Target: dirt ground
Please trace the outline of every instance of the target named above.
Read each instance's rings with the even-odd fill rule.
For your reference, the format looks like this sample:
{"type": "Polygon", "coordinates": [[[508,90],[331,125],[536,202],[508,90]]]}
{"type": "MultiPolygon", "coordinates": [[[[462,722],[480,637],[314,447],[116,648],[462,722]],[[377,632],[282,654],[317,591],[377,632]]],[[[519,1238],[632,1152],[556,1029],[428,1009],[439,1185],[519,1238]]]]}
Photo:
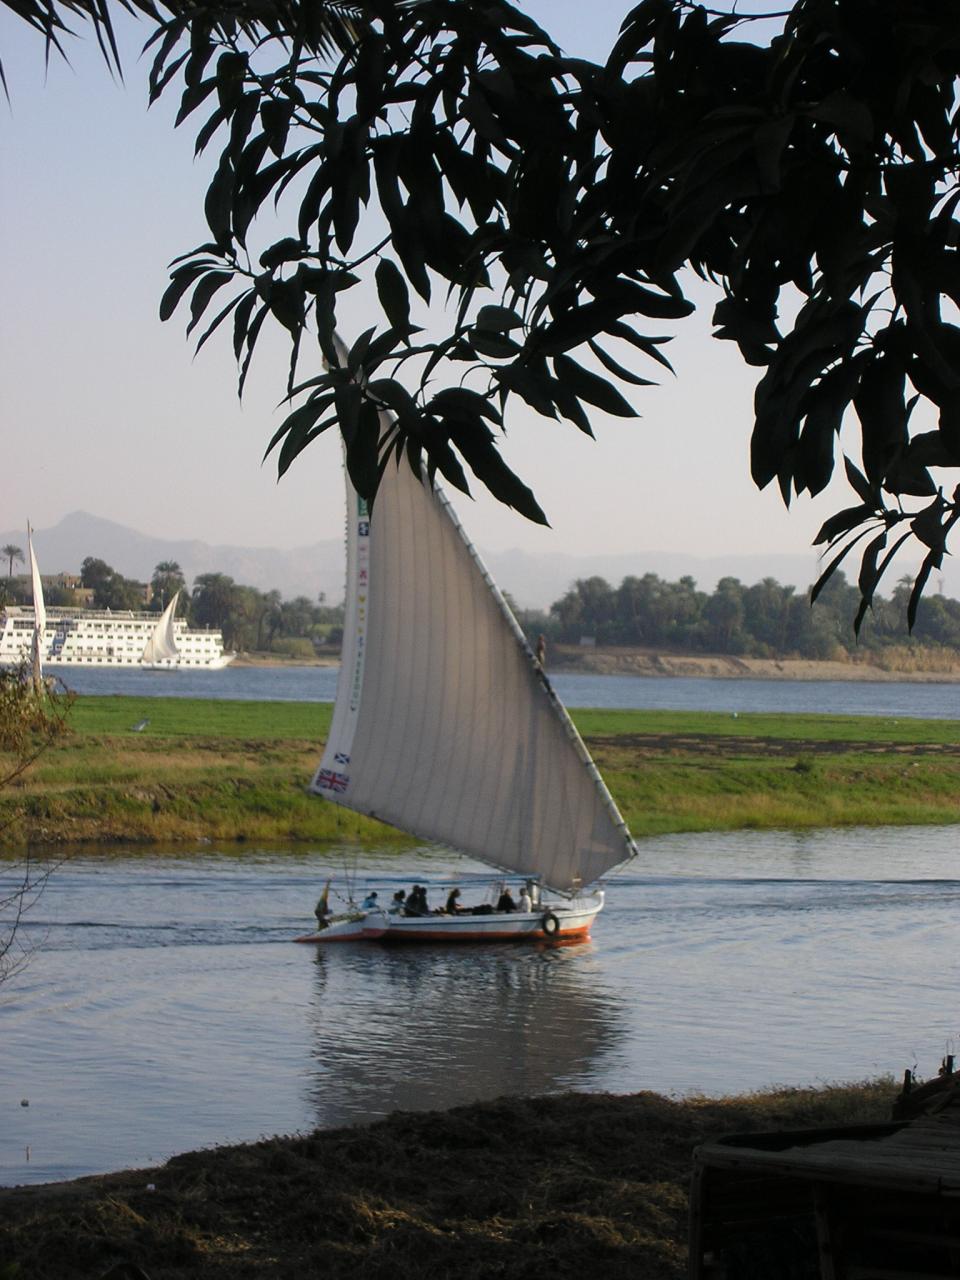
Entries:
{"type": "Polygon", "coordinates": [[[591,734],[589,740],[591,749],[597,756],[604,748],[617,752],[626,752],[636,759],[677,755],[725,758],[751,756],[770,758],[795,758],[800,753],[805,756],[818,755],[841,756],[852,754],[892,757],[898,754],[911,757],[926,756],[960,756],[960,743],[927,743],[817,739],[794,739],[744,735],[708,734],[646,733],[609,736],[591,734]]]}

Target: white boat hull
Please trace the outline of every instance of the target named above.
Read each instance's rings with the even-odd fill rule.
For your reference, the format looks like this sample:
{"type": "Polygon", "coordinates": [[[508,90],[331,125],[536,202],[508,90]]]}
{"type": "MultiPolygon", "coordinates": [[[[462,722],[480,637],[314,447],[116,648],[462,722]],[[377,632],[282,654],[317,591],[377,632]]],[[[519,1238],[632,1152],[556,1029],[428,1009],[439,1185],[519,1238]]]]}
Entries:
{"type": "Polygon", "coordinates": [[[566,902],[545,904],[534,912],[492,912],[488,914],[461,913],[454,916],[440,912],[422,916],[408,916],[377,911],[369,912],[358,921],[355,916],[341,928],[339,922],[332,922],[326,929],[295,939],[299,942],[323,944],[339,941],[373,941],[390,944],[431,943],[530,942],[564,944],[587,940],[594,919],[603,907],[604,895],[601,890],[566,902]]]}
{"type": "Polygon", "coordinates": [[[320,943],[325,944],[350,941],[362,941],[365,935],[366,913],[354,912],[345,915],[331,917],[324,929],[296,938],[295,941],[303,943],[320,943]]]}

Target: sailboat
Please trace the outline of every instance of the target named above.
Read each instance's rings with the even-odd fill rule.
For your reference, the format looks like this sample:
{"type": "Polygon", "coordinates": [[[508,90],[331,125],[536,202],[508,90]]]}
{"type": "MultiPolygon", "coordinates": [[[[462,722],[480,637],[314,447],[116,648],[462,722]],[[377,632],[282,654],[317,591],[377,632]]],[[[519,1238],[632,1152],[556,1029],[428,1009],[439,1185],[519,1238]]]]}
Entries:
{"type": "Polygon", "coordinates": [[[141,665],[149,669],[166,670],[171,669],[178,664],[179,652],[175,637],[175,614],[180,591],[178,590],[167,605],[145,645],[141,659],[141,665]]]}
{"type": "Polygon", "coordinates": [[[449,913],[353,906],[331,919],[318,910],[321,928],[296,940],[320,943],[361,939],[386,941],[585,940],[605,898],[596,881],[637,852],[630,833],[584,744],[513,615],[443,493],[392,448],[395,432],[388,417],[381,417],[381,450],[386,463],[372,511],[347,478],[347,590],[341,667],[331,730],[310,790],[321,797],[453,849],[528,882],[531,901],[529,910],[498,910],[490,903],[449,913]]]}
{"type": "Polygon", "coordinates": [[[31,652],[32,679],[36,689],[40,690],[43,678],[42,667],[45,643],[46,611],[41,578],[32,540],[32,530],[28,521],[27,530],[28,553],[34,612],[34,621],[31,652]]]}

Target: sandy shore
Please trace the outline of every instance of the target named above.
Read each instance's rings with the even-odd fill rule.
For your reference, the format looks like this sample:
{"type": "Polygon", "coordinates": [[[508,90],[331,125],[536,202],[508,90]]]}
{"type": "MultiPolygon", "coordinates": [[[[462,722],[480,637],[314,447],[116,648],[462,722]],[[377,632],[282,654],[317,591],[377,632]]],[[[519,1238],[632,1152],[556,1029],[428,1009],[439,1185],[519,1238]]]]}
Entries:
{"type": "MultiPolygon", "coordinates": [[[[651,677],[696,677],[700,678],[823,681],[854,681],[948,683],[960,682],[960,653],[955,660],[948,656],[930,655],[924,658],[931,666],[922,670],[889,669],[865,660],[837,661],[819,661],[800,659],[743,658],[727,655],[688,655],[625,647],[590,648],[564,645],[551,646],[548,656],[548,670],[557,673],[580,673],[628,675],[651,677]]],[[[234,668],[332,667],[339,664],[338,654],[328,652],[313,659],[295,659],[274,655],[241,653],[231,663],[234,668]]]]}
{"type": "Polygon", "coordinates": [[[922,670],[888,669],[867,661],[819,661],[799,659],[742,658],[728,655],[701,655],[671,654],[650,650],[627,648],[593,648],[557,645],[548,653],[548,667],[550,671],[666,677],[746,678],[772,680],[783,679],[811,681],[960,682],[960,654],[955,660],[937,655],[938,665],[922,670]]]}

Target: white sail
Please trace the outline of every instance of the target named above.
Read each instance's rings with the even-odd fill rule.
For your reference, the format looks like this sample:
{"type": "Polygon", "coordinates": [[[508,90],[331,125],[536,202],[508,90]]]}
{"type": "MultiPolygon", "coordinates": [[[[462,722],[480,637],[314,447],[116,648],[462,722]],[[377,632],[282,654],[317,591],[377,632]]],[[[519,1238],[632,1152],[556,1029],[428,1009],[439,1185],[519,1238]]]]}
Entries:
{"type": "Polygon", "coordinates": [[[424,838],[448,844],[491,865],[539,878],[561,892],[589,884],[636,852],[629,833],[572,723],[554,694],[511,614],[442,495],[417,479],[405,460],[398,467],[391,459],[381,481],[372,516],[348,480],[348,585],[341,672],[330,737],[311,788],[317,793],[424,838]]]}
{"type": "Polygon", "coordinates": [[[32,647],[32,671],[34,682],[39,685],[42,678],[42,661],[44,649],[46,618],[46,612],[41,579],[32,541],[32,530],[28,522],[27,528],[28,554],[31,579],[34,614],[34,625],[32,647]]]}
{"type": "Polygon", "coordinates": [[[177,591],[163,612],[152,634],[145,644],[141,660],[145,665],[153,665],[177,659],[179,652],[175,637],[175,613],[180,591],[177,591]]]}

